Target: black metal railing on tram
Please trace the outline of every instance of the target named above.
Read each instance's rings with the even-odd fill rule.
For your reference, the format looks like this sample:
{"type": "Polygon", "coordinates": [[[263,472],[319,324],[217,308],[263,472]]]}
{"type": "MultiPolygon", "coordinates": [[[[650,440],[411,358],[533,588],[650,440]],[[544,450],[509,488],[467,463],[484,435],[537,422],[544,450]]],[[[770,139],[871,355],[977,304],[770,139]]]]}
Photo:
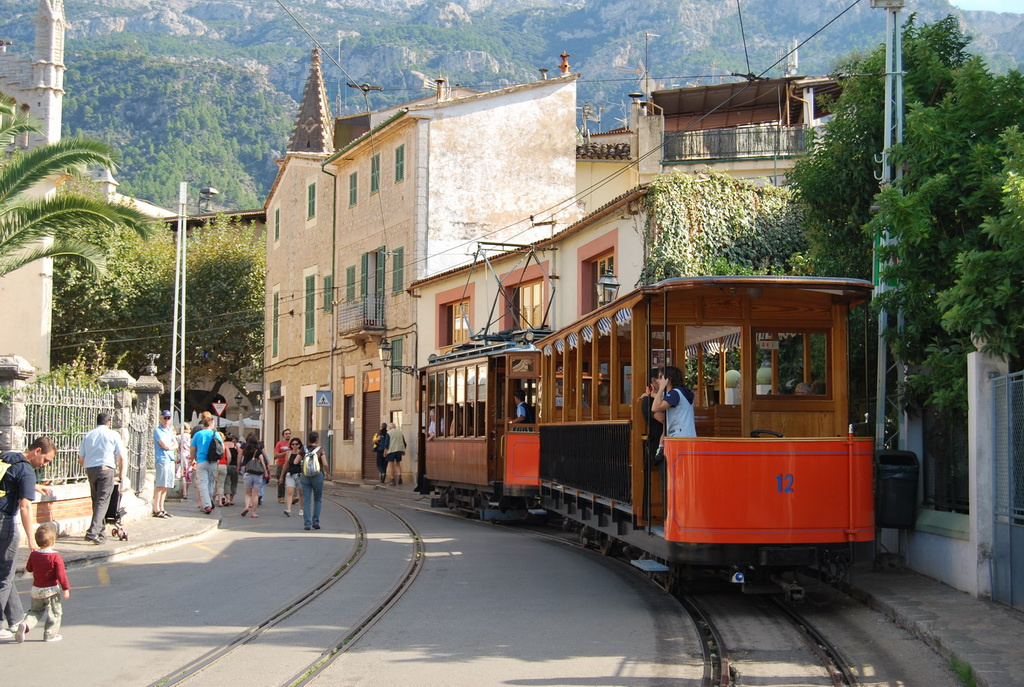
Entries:
{"type": "Polygon", "coordinates": [[[631,502],[630,470],[629,466],[630,428],[628,424],[609,423],[604,424],[556,425],[540,425],[541,445],[540,474],[542,479],[610,498],[623,503],[631,502]]]}

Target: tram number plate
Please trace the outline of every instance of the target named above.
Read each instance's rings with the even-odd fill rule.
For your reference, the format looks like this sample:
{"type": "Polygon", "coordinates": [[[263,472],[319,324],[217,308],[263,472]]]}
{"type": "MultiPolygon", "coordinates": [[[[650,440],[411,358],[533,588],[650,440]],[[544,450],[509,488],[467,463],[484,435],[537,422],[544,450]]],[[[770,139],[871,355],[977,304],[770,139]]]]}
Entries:
{"type": "Polygon", "coordinates": [[[794,493],[794,474],[789,474],[783,475],[781,474],[776,476],[776,487],[778,493],[794,493]]]}

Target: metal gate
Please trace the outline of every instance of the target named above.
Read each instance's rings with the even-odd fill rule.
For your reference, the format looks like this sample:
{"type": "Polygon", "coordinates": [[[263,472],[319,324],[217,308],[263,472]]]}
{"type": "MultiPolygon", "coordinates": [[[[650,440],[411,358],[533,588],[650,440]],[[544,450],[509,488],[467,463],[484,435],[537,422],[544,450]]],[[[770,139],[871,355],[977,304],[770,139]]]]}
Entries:
{"type": "Polygon", "coordinates": [[[1024,611],[1024,371],[994,379],[993,425],[995,450],[993,473],[994,493],[993,504],[994,530],[993,535],[992,592],[994,600],[1024,611]]]}
{"type": "Polygon", "coordinates": [[[361,452],[363,478],[378,480],[379,474],[376,463],[376,453],[372,452],[373,435],[381,426],[381,393],[377,391],[363,393],[362,433],[361,452]]]}

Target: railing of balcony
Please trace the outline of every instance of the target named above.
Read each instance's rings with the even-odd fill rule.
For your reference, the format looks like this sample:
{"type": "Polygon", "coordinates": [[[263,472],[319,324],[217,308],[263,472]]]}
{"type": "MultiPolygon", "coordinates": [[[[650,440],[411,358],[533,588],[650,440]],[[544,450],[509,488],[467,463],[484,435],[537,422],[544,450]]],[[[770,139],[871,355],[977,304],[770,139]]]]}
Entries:
{"type": "Polygon", "coordinates": [[[340,304],[337,310],[338,332],[344,334],[367,330],[385,330],[385,323],[384,294],[373,294],[340,304]]]}
{"type": "Polygon", "coordinates": [[[808,127],[787,127],[768,126],[716,129],[664,134],[664,160],[669,161],[712,159],[728,159],[793,155],[803,153],[806,147],[808,127]]]}

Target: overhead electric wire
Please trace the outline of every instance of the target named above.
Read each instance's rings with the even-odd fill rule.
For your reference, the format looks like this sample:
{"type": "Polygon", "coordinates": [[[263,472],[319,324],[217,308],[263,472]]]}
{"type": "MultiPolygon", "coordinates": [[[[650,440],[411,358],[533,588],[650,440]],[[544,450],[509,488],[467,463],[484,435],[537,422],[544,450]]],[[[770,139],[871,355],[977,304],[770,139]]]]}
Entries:
{"type": "MultiPolygon", "coordinates": [[[[453,253],[461,248],[467,248],[493,235],[512,229],[518,225],[529,221],[529,226],[516,234],[506,237],[506,241],[521,235],[536,225],[530,220],[556,211],[599,189],[652,155],[659,152],[668,142],[692,130],[695,126],[738,97],[751,85],[752,81],[748,81],[741,89],[724,100],[699,118],[690,123],[687,127],[664,137],[660,145],[632,160],[618,171],[565,199],[530,216],[491,230],[471,239],[448,248],[434,255],[428,255],[405,263],[402,269],[426,262],[431,257],[453,253]]],[[[853,2],[766,68],[755,77],[760,79],[771,70],[858,5],[862,0],[853,0],[853,2]]],[[[284,5],[280,0],[276,1],[282,8],[310,38],[350,80],[355,82],[348,73],[319,42],[284,5]]],[[[171,323],[158,323],[151,325],[136,325],[120,329],[96,330],[94,331],[118,331],[151,326],[165,326],[171,323]]],[[[295,296],[286,296],[285,302],[302,300],[306,294],[297,291],[295,296]]],[[[77,334],[93,334],[89,332],[72,332],[59,334],[55,336],[69,336],[77,334]]],[[[368,99],[365,103],[366,114],[370,114],[368,99]]],[[[133,340],[144,340],[161,337],[141,337],[133,340]]],[[[51,350],[74,347],[68,344],[51,350]]],[[[258,312],[258,308],[238,312],[258,312]]],[[[198,317],[227,316],[223,315],[196,316],[198,317]]],[[[381,227],[384,232],[386,237],[386,227],[381,227]]],[[[341,288],[337,283],[333,288],[341,288]]],[[[374,134],[371,128],[370,137],[374,134]]],[[[547,216],[553,219],[553,214],[547,216]]],[[[739,0],[736,1],[739,9],[739,0]]],[[[121,340],[127,342],[132,340],[121,340]]]]}
{"type": "Polygon", "coordinates": [[[741,7],[741,0],[736,0],[737,10],[743,45],[747,71],[748,75],[752,73],[750,66],[750,63],[746,40],[741,7]]]}

